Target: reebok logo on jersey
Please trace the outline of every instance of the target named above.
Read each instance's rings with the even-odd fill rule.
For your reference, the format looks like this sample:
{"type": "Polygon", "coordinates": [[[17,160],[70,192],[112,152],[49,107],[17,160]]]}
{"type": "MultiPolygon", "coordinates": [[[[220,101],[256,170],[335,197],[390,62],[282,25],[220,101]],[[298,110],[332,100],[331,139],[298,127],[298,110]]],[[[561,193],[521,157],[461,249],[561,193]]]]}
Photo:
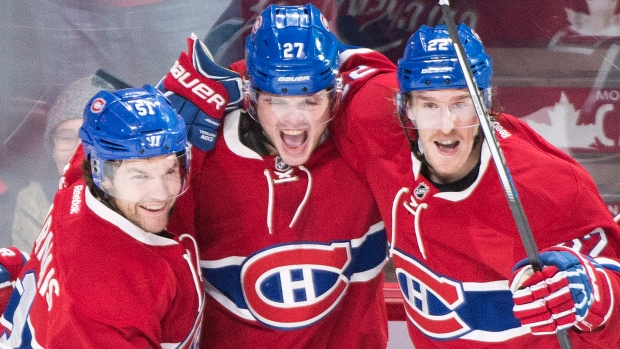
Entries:
{"type": "Polygon", "coordinates": [[[504,139],[512,135],[506,130],[503,127],[499,122],[495,121],[491,123],[495,131],[504,139]]]}
{"type": "Polygon", "coordinates": [[[73,190],[71,205],[70,210],[70,214],[75,214],[79,213],[80,209],[81,199],[81,192],[83,188],[83,185],[76,185],[73,190]]]}

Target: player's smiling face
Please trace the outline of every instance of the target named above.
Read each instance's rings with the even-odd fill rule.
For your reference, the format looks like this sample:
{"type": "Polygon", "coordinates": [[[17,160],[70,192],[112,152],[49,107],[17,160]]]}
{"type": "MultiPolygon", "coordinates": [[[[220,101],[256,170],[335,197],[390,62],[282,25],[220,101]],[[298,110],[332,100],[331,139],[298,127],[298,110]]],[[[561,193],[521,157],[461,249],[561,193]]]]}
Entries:
{"type": "Polygon", "coordinates": [[[183,180],[177,156],[173,155],[137,160],[125,160],[116,166],[113,177],[103,183],[106,192],[111,196],[119,211],[130,221],[147,232],[156,233],[162,232],[166,228],[171,211],[177,197],[182,191],[182,184],[183,180]]]}
{"type": "Polygon", "coordinates": [[[415,123],[418,133],[420,146],[425,158],[430,165],[431,179],[439,183],[450,183],[465,177],[474,167],[478,161],[480,155],[479,151],[474,151],[474,146],[479,145],[475,140],[479,129],[479,124],[474,107],[467,89],[447,89],[413,92],[408,106],[408,117],[415,123]]]}
{"type": "Polygon", "coordinates": [[[327,124],[331,117],[330,112],[330,95],[325,90],[314,94],[298,96],[281,96],[264,93],[259,93],[257,104],[257,112],[259,121],[264,131],[272,142],[278,155],[290,166],[299,166],[306,162],[315,148],[320,144],[323,139],[327,124]]]}

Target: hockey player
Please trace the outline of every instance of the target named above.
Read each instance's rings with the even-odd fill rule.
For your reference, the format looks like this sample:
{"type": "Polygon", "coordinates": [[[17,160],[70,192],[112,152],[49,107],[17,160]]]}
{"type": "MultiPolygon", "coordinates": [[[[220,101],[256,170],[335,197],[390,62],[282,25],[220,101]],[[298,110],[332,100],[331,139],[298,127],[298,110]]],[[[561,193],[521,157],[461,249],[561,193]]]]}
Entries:
{"type": "MultiPolygon", "coordinates": [[[[493,127],[504,154],[538,247],[543,270],[534,272],[525,258],[526,254],[485,139],[482,135],[476,113],[446,27],[440,24],[433,28],[423,26],[411,36],[397,68],[398,87],[397,110],[407,137],[395,134],[397,128],[376,112],[386,107],[378,90],[365,96],[364,113],[335,120],[333,135],[342,154],[370,183],[390,237],[390,253],[404,298],[410,336],[416,348],[560,348],[555,332],[560,329],[567,329],[574,348],[620,348],[619,274],[620,232],[609,213],[588,173],[573,159],[547,142],[523,122],[513,116],[493,111],[491,101],[492,63],[477,35],[464,25],[460,25],[458,31],[467,53],[467,59],[493,118],[493,127]]],[[[388,75],[384,78],[385,91],[393,87],[393,80],[388,75]]]]}
{"type": "MultiPolygon", "coordinates": [[[[188,186],[189,155],[186,150],[186,130],[183,120],[161,94],[151,86],[140,88],[123,89],[115,92],[101,91],[92,97],[85,109],[83,124],[79,131],[86,157],[83,161],[83,178],[74,181],[57,193],[28,261],[22,270],[2,320],[4,331],[0,340],[0,348],[190,348],[197,343],[204,299],[194,239],[188,235],[176,236],[165,229],[175,200],[188,186]]],[[[2,253],[11,253],[11,249],[3,249],[2,253]]]]}
{"type": "MultiPolygon", "coordinates": [[[[235,81],[240,75],[223,69],[214,73],[213,64],[200,41],[190,37],[188,52],[183,54],[159,86],[176,94],[166,94],[190,124],[189,137],[194,146],[191,194],[180,199],[171,223],[193,218],[186,226],[195,227],[207,295],[201,348],[385,348],[387,344],[387,318],[382,292],[384,266],[386,259],[386,236],[370,192],[363,181],[351,171],[339,155],[327,130],[328,123],[354,108],[352,98],[374,71],[367,72],[353,61],[338,56],[339,43],[330,31],[323,15],[312,5],[287,7],[271,5],[260,14],[246,42],[246,61],[233,64],[232,69],[247,78],[244,92],[246,109],[229,112],[223,120],[223,130],[217,130],[225,106],[233,106],[239,95],[235,81]],[[342,97],[342,79],[348,92],[342,97]],[[195,215],[188,218],[194,204],[195,215]],[[192,109],[199,113],[194,119],[192,109]]],[[[386,109],[383,116],[392,115],[393,111],[386,109]]]]}

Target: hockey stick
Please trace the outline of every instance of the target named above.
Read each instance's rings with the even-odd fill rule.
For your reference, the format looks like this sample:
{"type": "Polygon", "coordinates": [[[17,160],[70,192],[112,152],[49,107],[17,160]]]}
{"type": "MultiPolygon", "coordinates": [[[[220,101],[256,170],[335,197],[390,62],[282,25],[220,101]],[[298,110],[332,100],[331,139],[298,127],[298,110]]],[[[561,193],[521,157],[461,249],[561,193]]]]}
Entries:
{"type": "Polygon", "coordinates": [[[114,76],[103,69],[99,69],[94,73],[93,83],[95,83],[95,80],[102,79],[104,84],[108,84],[116,90],[134,87],[114,76]]]}
{"type": "MultiPolygon", "coordinates": [[[[538,250],[513,181],[498,141],[493,131],[491,121],[474,80],[472,71],[467,61],[467,57],[452,17],[449,5],[449,0],[439,0],[439,4],[442,10],[450,37],[456,52],[459,63],[463,71],[467,86],[475,108],[485,138],[487,142],[514,219],[529,261],[533,269],[537,271],[543,270],[538,254],[538,250]]],[[[557,333],[558,340],[562,349],[571,349],[572,347],[570,340],[567,334],[564,330],[558,330],[557,333]]]]}

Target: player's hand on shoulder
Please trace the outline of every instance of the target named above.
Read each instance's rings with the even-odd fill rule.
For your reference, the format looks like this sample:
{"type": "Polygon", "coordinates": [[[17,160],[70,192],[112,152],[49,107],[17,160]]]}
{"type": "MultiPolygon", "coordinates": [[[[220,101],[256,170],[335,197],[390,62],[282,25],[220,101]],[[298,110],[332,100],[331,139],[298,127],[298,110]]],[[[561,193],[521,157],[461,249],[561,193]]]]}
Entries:
{"type": "Polygon", "coordinates": [[[613,295],[607,273],[598,263],[588,256],[579,253],[565,247],[551,247],[540,252],[539,257],[543,267],[542,271],[534,271],[527,259],[520,261],[513,269],[510,282],[510,288],[513,295],[514,305],[513,309],[515,317],[519,319],[522,325],[530,328],[533,334],[552,334],[560,330],[567,329],[573,326],[582,331],[591,332],[601,327],[610,316],[613,299],[613,295]]]}
{"type": "Polygon", "coordinates": [[[200,150],[207,151],[213,148],[222,117],[226,111],[234,110],[241,105],[243,84],[239,74],[216,64],[207,48],[193,33],[188,39],[188,52],[182,52],[173,66],[163,79],[158,83],[157,88],[164,93],[178,113],[184,118],[188,132],[188,141],[200,150]]]}

